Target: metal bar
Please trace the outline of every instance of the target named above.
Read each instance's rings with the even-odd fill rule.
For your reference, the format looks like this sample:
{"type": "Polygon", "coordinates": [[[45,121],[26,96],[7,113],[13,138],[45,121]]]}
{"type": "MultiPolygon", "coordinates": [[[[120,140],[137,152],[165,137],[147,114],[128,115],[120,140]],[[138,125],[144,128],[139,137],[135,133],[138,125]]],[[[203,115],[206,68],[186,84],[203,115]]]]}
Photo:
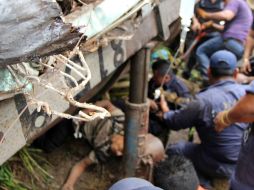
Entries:
{"type": "Polygon", "coordinates": [[[127,177],[131,176],[135,176],[137,170],[139,165],[141,156],[144,154],[144,150],[145,134],[147,133],[148,121],[148,113],[147,92],[147,86],[148,64],[147,58],[149,55],[147,49],[141,49],[133,58],[131,63],[130,76],[130,93],[129,102],[127,102],[125,130],[125,138],[124,165],[125,163],[124,170],[124,175],[127,177]]]}
{"type": "Polygon", "coordinates": [[[147,93],[147,87],[146,82],[147,84],[147,78],[148,66],[146,63],[146,49],[142,49],[137,52],[137,53],[133,58],[131,62],[130,82],[130,99],[129,99],[131,103],[137,103],[135,104],[143,103],[146,101],[147,93]]]}

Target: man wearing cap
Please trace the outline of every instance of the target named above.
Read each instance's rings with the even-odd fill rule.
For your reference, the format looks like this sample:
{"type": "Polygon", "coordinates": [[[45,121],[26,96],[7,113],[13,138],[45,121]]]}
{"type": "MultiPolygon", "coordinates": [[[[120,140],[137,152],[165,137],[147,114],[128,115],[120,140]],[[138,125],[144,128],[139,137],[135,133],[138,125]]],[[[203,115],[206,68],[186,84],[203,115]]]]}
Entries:
{"type": "Polygon", "coordinates": [[[253,163],[254,157],[254,124],[253,126],[254,118],[254,106],[253,108],[254,100],[254,82],[252,82],[246,90],[247,94],[232,108],[228,110],[223,111],[217,114],[216,118],[214,120],[216,127],[215,129],[219,132],[223,132],[225,130],[235,122],[253,122],[248,131],[247,130],[242,143],[242,147],[239,156],[235,174],[232,176],[231,183],[231,190],[254,190],[254,180],[253,182],[254,175],[254,161],[253,163]]]}
{"type": "Polygon", "coordinates": [[[251,26],[252,20],[252,14],[250,9],[245,1],[241,0],[224,0],[225,4],[224,10],[217,12],[211,13],[207,12],[202,9],[198,9],[197,12],[199,16],[206,20],[218,20],[218,21],[222,20],[227,21],[221,34],[221,35],[214,37],[200,45],[197,49],[196,53],[196,57],[199,64],[199,68],[204,80],[207,80],[207,70],[209,66],[209,58],[214,52],[219,50],[226,49],[234,53],[238,60],[242,57],[244,50],[244,45],[249,31],[251,26]]]}
{"type": "Polygon", "coordinates": [[[166,124],[170,129],[177,130],[193,127],[195,126],[201,141],[200,145],[189,142],[180,142],[174,145],[170,145],[167,150],[167,154],[180,154],[185,156],[192,161],[199,175],[204,176],[209,180],[213,178],[229,178],[234,170],[241,145],[241,140],[247,125],[243,123],[232,124],[228,129],[220,133],[217,133],[214,128],[213,120],[217,113],[230,107],[243,96],[245,95],[245,90],[243,86],[235,82],[234,80],[237,74],[237,60],[234,54],[225,50],[217,51],[211,56],[210,67],[208,70],[208,77],[211,85],[196,95],[196,99],[180,110],[174,111],[170,111],[165,101],[162,96],[160,104],[164,114],[162,116],[166,124]]]}
{"type": "Polygon", "coordinates": [[[187,102],[191,99],[191,95],[189,90],[187,86],[185,85],[183,81],[176,76],[170,68],[170,62],[166,60],[163,60],[159,59],[153,63],[152,68],[153,72],[153,76],[150,80],[148,84],[148,96],[150,104],[149,123],[149,133],[151,133],[156,136],[160,137],[164,143],[166,143],[168,135],[167,134],[168,129],[165,129],[164,126],[163,122],[156,116],[156,114],[160,109],[158,103],[159,95],[157,98],[156,95],[155,91],[161,87],[163,89],[164,93],[167,93],[171,98],[171,100],[167,99],[167,101],[171,109],[176,109],[176,105],[180,106],[175,103],[179,100],[184,100],[181,102],[187,102]]]}

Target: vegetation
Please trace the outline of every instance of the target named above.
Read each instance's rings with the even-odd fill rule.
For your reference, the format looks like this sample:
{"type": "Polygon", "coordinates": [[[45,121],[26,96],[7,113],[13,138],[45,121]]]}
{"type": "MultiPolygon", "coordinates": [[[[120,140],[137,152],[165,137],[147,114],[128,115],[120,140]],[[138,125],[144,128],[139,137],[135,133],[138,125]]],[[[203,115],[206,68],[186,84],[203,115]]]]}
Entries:
{"type": "Polygon", "coordinates": [[[34,149],[26,147],[22,149],[13,157],[6,163],[1,166],[0,167],[0,189],[3,190],[25,190],[36,189],[37,184],[38,185],[42,187],[44,187],[54,178],[41,166],[47,166],[51,165],[41,156],[41,150],[37,149],[34,149]],[[21,167],[24,172],[22,172],[28,175],[30,180],[30,184],[28,185],[23,184],[20,179],[19,181],[16,176],[15,173],[15,169],[17,169],[17,166],[21,167]]]}

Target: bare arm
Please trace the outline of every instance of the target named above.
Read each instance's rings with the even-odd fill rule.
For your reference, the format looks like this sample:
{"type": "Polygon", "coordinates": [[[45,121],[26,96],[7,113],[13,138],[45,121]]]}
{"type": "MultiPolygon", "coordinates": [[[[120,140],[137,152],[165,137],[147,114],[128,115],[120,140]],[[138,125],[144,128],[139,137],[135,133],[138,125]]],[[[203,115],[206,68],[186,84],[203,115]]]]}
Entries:
{"type": "Polygon", "coordinates": [[[203,10],[204,9],[199,8],[198,7],[197,12],[202,18],[209,20],[209,19],[214,20],[218,20],[218,21],[222,20],[229,21],[233,19],[235,17],[235,13],[233,11],[229,10],[225,10],[217,12],[210,13],[203,10]]]}
{"type": "Polygon", "coordinates": [[[253,108],[254,102],[254,95],[252,94],[247,94],[229,111],[228,116],[231,123],[240,122],[254,122],[254,106],[253,108]]]}
{"type": "Polygon", "coordinates": [[[206,22],[201,25],[201,29],[204,30],[210,28],[214,28],[219,31],[223,31],[224,30],[224,26],[216,23],[211,20],[206,22]]]}
{"type": "Polygon", "coordinates": [[[250,30],[249,34],[247,38],[244,52],[243,59],[243,63],[241,67],[242,71],[245,73],[251,72],[251,68],[250,64],[249,59],[252,53],[254,45],[254,30],[250,30]]]}
{"type": "Polygon", "coordinates": [[[199,21],[198,20],[195,15],[194,15],[192,19],[192,23],[191,27],[192,31],[197,32],[201,30],[201,25],[199,21]]]}
{"type": "Polygon", "coordinates": [[[217,114],[217,115],[214,121],[216,126],[216,130],[219,132],[223,130],[225,128],[229,126],[233,123],[240,122],[244,122],[248,123],[250,122],[254,122],[254,106],[253,108],[254,102],[254,95],[252,94],[247,94],[233,107],[229,110],[227,111],[223,111],[217,114]]]}
{"type": "Polygon", "coordinates": [[[94,163],[89,157],[86,157],[74,165],[74,167],[72,168],[70,173],[62,189],[63,190],[73,190],[75,184],[78,179],[88,166],[94,163]]]}
{"type": "Polygon", "coordinates": [[[117,108],[108,100],[100,100],[102,101],[98,101],[95,103],[96,105],[104,108],[110,112],[111,112],[117,108]]]}

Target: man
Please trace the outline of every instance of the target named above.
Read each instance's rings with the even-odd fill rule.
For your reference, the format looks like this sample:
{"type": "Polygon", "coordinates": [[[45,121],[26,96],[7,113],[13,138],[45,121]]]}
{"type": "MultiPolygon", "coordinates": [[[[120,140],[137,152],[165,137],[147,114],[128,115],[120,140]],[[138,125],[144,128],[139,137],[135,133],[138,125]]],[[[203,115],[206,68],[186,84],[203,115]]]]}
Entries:
{"type": "MultiPolygon", "coordinates": [[[[124,144],[124,137],[123,139],[124,131],[123,132],[125,116],[123,112],[119,109],[114,106],[109,100],[103,100],[95,103],[96,105],[102,107],[106,109],[110,112],[111,116],[107,118],[101,119],[99,118],[92,121],[84,123],[77,120],[73,120],[73,124],[75,128],[79,128],[83,136],[88,142],[92,146],[92,151],[80,161],[74,165],[62,189],[65,190],[73,190],[76,182],[80,176],[85,170],[89,166],[93,164],[104,163],[113,155],[122,156],[123,152],[124,144]]],[[[148,133],[145,137],[145,146],[144,148],[145,156],[150,156],[153,160],[155,162],[159,161],[164,158],[164,149],[162,144],[160,140],[148,133]]]]}
{"type": "Polygon", "coordinates": [[[196,53],[196,57],[199,64],[199,69],[204,80],[207,80],[207,70],[209,66],[209,58],[214,52],[219,50],[226,49],[234,53],[238,60],[241,58],[244,51],[244,44],[250,28],[252,21],[252,14],[250,9],[245,1],[241,0],[224,0],[225,4],[225,10],[214,13],[210,13],[200,9],[197,10],[198,14],[204,19],[209,20],[218,20],[218,21],[222,20],[226,21],[225,27],[223,32],[218,36],[211,39],[205,42],[198,47],[196,53]]]}
{"type": "MultiPolygon", "coordinates": [[[[254,190],[254,180],[253,182],[254,174],[254,162],[253,164],[254,156],[254,128],[252,123],[251,127],[250,127],[245,136],[239,156],[235,174],[232,176],[231,183],[231,190],[254,190]]],[[[218,113],[214,121],[216,126],[215,130],[221,133],[234,123],[236,122],[254,122],[254,82],[252,82],[247,90],[247,94],[232,108],[228,110],[218,113]]]]}
{"type": "MultiPolygon", "coordinates": [[[[73,190],[76,182],[80,176],[85,170],[89,166],[93,164],[103,163],[110,157],[112,151],[112,155],[121,156],[123,151],[123,132],[125,115],[121,110],[115,107],[112,103],[107,100],[97,101],[95,105],[102,107],[106,109],[110,112],[111,116],[110,118],[106,118],[102,119],[98,118],[90,122],[85,123],[78,120],[73,120],[74,128],[79,128],[83,136],[93,148],[91,152],[80,161],[74,165],[62,189],[65,190],[73,190]]],[[[88,112],[90,111],[86,110],[88,112]]]]}
{"type": "Polygon", "coordinates": [[[191,96],[188,88],[179,78],[175,76],[173,72],[170,68],[170,64],[171,64],[169,61],[160,59],[153,63],[152,67],[153,75],[153,76],[150,80],[148,86],[148,96],[151,100],[155,98],[154,94],[156,89],[162,87],[164,91],[174,93],[178,96],[176,97],[190,98],[191,96]]]}
{"type": "Polygon", "coordinates": [[[154,169],[154,184],[159,187],[165,190],[170,190],[174,189],[178,190],[200,190],[204,189],[199,185],[199,180],[193,165],[189,160],[182,156],[177,155],[173,155],[162,161],[157,164],[154,169]]]}
{"type": "MultiPolygon", "coordinates": [[[[223,10],[225,5],[223,0],[200,0],[196,3],[195,8],[196,9],[201,8],[206,11],[209,12],[213,13],[214,12],[218,12],[223,10]]],[[[202,30],[202,24],[206,25],[208,24],[206,20],[204,20],[201,16],[200,18],[198,14],[196,17],[196,12],[194,16],[193,15],[192,25],[191,27],[193,32],[198,32],[202,30]]],[[[210,22],[210,27],[206,29],[207,33],[206,37],[212,37],[218,35],[218,32],[215,31],[223,29],[222,28],[220,25],[219,21],[214,20],[216,21],[214,22],[207,21],[210,22]],[[216,29],[218,30],[213,30],[216,29]],[[210,28],[211,27],[213,28],[210,28]]]]}
{"type": "Polygon", "coordinates": [[[187,64],[184,72],[183,73],[183,77],[185,78],[189,78],[190,76],[191,70],[194,66],[196,64],[196,60],[195,53],[198,46],[202,43],[213,37],[220,35],[219,31],[221,31],[224,29],[223,22],[211,20],[207,21],[197,15],[196,11],[199,7],[208,12],[215,12],[222,11],[224,8],[224,0],[198,0],[195,6],[194,13],[194,15],[192,19],[191,32],[190,30],[187,34],[187,39],[186,44],[187,48],[186,52],[183,56],[183,58],[187,64]]]}
{"type": "MultiPolygon", "coordinates": [[[[241,67],[242,73],[243,71],[246,75],[247,74],[251,73],[252,76],[254,76],[254,71],[252,71],[253,64],[254,63],[250,64],[250,60],[249,60],[252,55],[254,44],[254,22],[253,22],[247,38],[244,52],[243,57],[243,62],[241,67]]],[[[254,10],[254,1],[252,0],[247,0],[248,3],[251,9],[254,10]]]]}
{"type": "Polygon", "coordinates": [[[180,142],[174,145],[169,146],[167,150],[167,155],[176,154],[182,154],[192,161],[198,173],[199,174],[209,180],[213,178],[229,178],[234,170],[241,144],[241,140],[243,133],[247,126],[246,124],[242,123],[233,124],[226,130],[221,133],[217,133],[214,128],[213,117],[219,112],[232,105],[243,96],[245,95],[245,91],[244,87],[234,81],[237,74],[237,59],[231,52],[224,50],[216,52],[211,56],[210,65],[208,72],[209,81],[211,85],[196,95],[196,99],[190,103],[183,109],[175,111],[170,111],[164,99],[161,97],[161,107],[163,111],[163,117],[167,125],[170,129],[177,130],[188,128],[195,126],[201,140],[201,144],[196,144],[188,142],[180,142]]]}
{"type": "Polygon", "coordinates": [[[156,136],[160,136],[163,132],[164,131],[163,127],[164,123],[159,120],[155,114],[160,109],[158,105],[158,98],[160,97],[156,97],[156,90],[162,87],[164,92],[168,94],[168,97],[170,97],[170,101],[168,101],[168,105],[169,104],[171,109],[175,109],[175,104],[178,98],[178,101],[181,97],[182,98],[187,101],[191,98],[191,96],[189,90],[185,84],[178,78],[176,77],[170,68],[170,61],[160,59],[153,63],[152,68],[153,72],[153,76],[150,80],[148,86],[148,96],[150,103],[150,111],[149,132],[155,135],[156,136]]]}

